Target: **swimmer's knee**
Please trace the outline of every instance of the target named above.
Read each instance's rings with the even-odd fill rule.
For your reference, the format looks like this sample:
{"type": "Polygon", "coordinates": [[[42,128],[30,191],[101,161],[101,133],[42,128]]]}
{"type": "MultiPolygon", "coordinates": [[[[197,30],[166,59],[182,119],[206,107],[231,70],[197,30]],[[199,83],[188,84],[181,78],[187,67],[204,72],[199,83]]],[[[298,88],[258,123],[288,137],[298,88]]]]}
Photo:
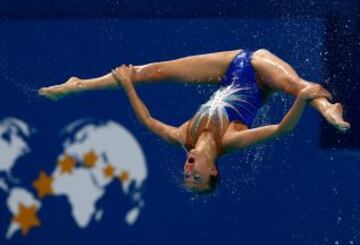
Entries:
{"type": "Polygon", "coordinates": [[[272,54],[269,50],[264,48],[260,48],[253,52],[253,56],[261,56],[259,57],[272,54]]]}
{"type": "Polygon", "coordinates": [[[267,62],[264,62],[266,60],[266,58],[270,58],[271,59],[274,55],[268,50],[264,48],[260,48],[262,49],[258,49],[252,53],[252,59],[251,63],[255,66],[264,66],[262,65],[267,62]]]}
{"type": "Polygon", "coordinates": [[[156,63],[145,64],[147,65],[137,66],[135,67],[136,75],[136,81],[152,81],[161,80],[165,78],[166,76],[166,69],[164,69],[164,64],[163,66],[162,62],[154,62],[156,63]]]}

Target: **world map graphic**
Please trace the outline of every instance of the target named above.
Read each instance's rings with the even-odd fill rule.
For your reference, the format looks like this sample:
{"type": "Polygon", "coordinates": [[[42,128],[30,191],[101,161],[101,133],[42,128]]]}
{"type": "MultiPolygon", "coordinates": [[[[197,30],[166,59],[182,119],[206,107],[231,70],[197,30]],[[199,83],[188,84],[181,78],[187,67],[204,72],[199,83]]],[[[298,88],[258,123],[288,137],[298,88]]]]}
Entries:
{"type": "MultiPolygon", "coordinates": [[[[28,142],[34,131],[25,121],[10,117],[0,120],[0,190],[6,197],[3,204],[11,215],[8,225],[2,234],[6,239],[10,239],[17,234],[25,236],[33,229],[41,229],[45,222],[39,218],[39,214],[45,206],[41,203],[44,199],[59,196],[65,196],[71,211],[71,215],[78,228],[87,228],[91,222],[96,221],[101,225],[101,219],[106,211],[106,207],[100,207],[96,204],[103,198],[109,185],[115,182],[119,183],[123,192],[132,206],[126,213],[123,221],[130,226],[135,224],[144,206],[143,193],[143,185],[147,178],[147,171],[146,160],[140,145],[134,137],[126,128],[114,121],[93,121],[82,119],[65,126],[62,132],[64,138],[57,159],[53,159],[53,170],[49,172],[39,169],[37,178],[25,185],[20,176],[13,176],[12,170],[19,159],[31,154],[31,146],[28,142]],[[32,186],[29,190],[26,186],[32,186]]],[[[58,210],[60,214],[62,210],[58,210]]]]}

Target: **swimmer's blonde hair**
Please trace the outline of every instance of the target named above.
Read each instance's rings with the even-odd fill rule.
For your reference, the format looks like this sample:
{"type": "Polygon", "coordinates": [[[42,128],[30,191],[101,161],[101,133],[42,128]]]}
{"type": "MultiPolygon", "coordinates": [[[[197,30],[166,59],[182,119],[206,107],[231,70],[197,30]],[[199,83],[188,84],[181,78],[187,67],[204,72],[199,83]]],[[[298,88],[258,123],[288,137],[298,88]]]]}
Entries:
{"type": "Polygon", "coordinates": [[[201,189],[191,188],[185,185],[184,186],[187,191],[198,195],[206,195],[213,194],[217,189],[220,183],[220,178],[219,173],[216,175],[210,175],[208,183],[208,187],[203,189],[201,189]]]}

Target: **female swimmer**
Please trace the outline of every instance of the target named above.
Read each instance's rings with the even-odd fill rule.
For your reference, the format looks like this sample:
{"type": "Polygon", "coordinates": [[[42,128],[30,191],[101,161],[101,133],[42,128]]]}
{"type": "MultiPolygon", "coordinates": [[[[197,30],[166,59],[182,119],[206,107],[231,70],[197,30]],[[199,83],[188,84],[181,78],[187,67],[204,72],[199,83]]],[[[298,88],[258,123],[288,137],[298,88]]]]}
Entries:
{"type": "Polygon", "coordinates": [[[103,88],[115,88],[121,83],[139,120],[153,132],[169,142],[184,146],[188,151],[184,167],[184,181],[187,188],[194,191],[200,192],[212,190],[218,179],[218,172],[215,160],[222,155],[239,149],[243,149],[292,131],[299,120],[307,102],[320,112],[327,122],[343,132],[350,128],[350,124],[343,119],[343,109],[340,103],[331,104],[331,94],[319,84],[305,80],[297,75],[294,69],[288,64],[267,50],[261,49],[254,52],[240,49],[236,50],[191,56],[169,61],[157,62],[138,66],[124,65],[101,77],[92,79],[81,79],[73,77],[63,84],[40,89],[39,93],[52,99],[56,100],[68,94],[103,88]],[[163,80],[171,80],[192,83],[212,83],[219,84],[219,88],[207,103],[203,104],[193,117],[178,127],[168,125],[153,118],[135,91],[134,86],[140,82],[151,82],[163,80]],[[263,104],[266,98],[275,91],[282,91],[296,96],[295,102],[279,124],[253,128],[249,128],[258,110],[263,104]]]}

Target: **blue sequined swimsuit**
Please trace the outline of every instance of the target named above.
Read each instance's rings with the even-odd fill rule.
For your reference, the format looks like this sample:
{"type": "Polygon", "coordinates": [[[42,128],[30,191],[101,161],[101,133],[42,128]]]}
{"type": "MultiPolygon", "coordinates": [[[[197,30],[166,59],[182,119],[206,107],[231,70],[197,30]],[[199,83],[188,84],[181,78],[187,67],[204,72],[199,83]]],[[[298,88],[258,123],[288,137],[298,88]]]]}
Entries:
{"type": "Polygon", "coordinates": [[[238,121],[250,127],[257,112],[262,105],[262,92],[257,83],[255,76],[255,72],[251,64],[252,52],[245,50],[241,50],[234,58],[229,65],[223,78],[220,82],[220,88],[216,90],[208,101],[200,106],[199,110],[195,114],[190,132],[191,138],[187,140],[189,146],[194,146],[200,133],[198,128],[207,128],[207,127],[211,121],[215,122],[220,130],[223,128],[223,120],[224,115],[229,122],[238,121]]]}
{"type": "Polygon", "coordinates": [[[220,119],[225,116],[229,122],[235,121],[239,121],[249,127],[251,126],[253,120],[262,104],[262,94],[255,77],[255,72],[251,64],[252,52],[245,50],[243,50],[237,54],[231,62],[223,78],[220,82],[220,87],[211,97],[206,103],[201,105],[200,109],[196,113],[193,130],[193,134],[195,134],[203,118],[208,117],[207,121],[210,122],[211,118],[216,119],[220,119]]]}
{"type": "Polygon", "coordinates": [[[224,78],[220,82],[221,87],[233,86],[238,88],[238,90],[231,94],[229,101],[228,102],[233,106],[225,106],[225,108],[229,122],[234,121],[239,121],[250,127],[254,118],[262,104],[262,94],[255,77],[255,72],[251,64],[252,52],[247,50],[242,50],[235,57],[230,64],[226,72],[224,78]]]}

